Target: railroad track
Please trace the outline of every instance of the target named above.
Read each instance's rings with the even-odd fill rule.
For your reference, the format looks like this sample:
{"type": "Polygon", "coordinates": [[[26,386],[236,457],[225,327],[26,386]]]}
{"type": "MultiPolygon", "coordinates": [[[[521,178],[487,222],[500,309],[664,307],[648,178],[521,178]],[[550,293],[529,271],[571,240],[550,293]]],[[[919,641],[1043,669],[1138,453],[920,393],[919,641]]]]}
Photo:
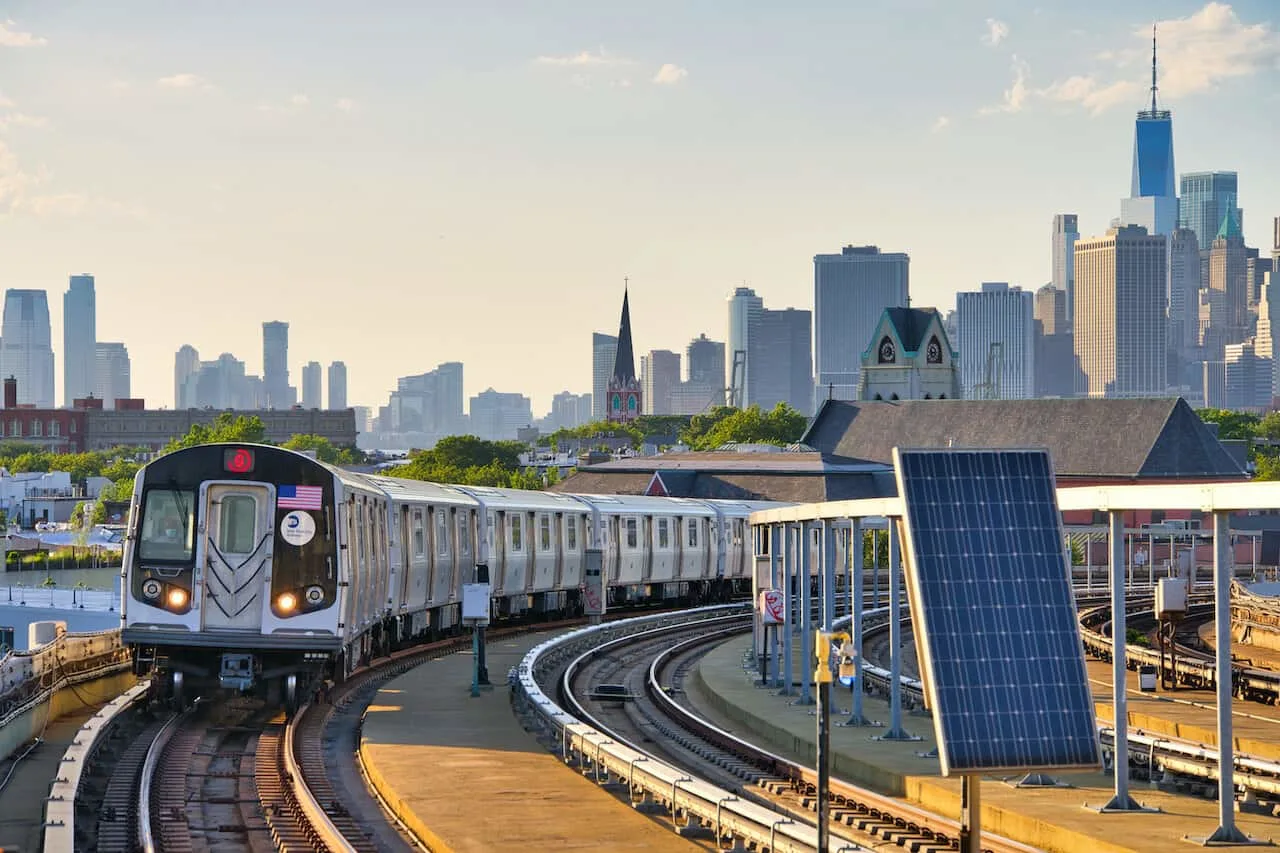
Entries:
{"type": "MultiPolygon", "coordinates": [[[[741,617],[720,617],[705,623],[643,633],[604,643],[567,662],[554,678],[554,689],[567,713],[631,749],[674,765],[677,770],[771,811],[778,821],[815,825],[817,773],[757,747],[704,720],[682,701],[684,677],[711,646],[749,630],[750,621],[741,617]],[[601,683],[626,688],[625,700],[617,690],[599,690],[601,683]]],[[[831,781],[832,849],[909,849],[927,851],[958,850],[959,823],[844,782],[831,781]]],[[[986,836],[983,849],[995,853],[1024,853],[1032,848],[1003,839],[986,836]]],[[[672,820],[677,824],[691,819],[670,807],[672,820]]]]}

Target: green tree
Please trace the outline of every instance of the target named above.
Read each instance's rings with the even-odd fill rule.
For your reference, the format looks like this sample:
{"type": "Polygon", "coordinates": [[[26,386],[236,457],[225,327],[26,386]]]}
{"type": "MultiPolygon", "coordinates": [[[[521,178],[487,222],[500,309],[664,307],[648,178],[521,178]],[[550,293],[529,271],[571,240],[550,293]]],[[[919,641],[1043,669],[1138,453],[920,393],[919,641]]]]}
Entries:
{"type": "Polygon", "coordinates": [[[803,434],[808,420],[797,411],[784,403],[780,403],[767,414],[754,405],[744,410],[738,410],[720,420],[692,446],[699,450],[712,450],[728,443],[762,443],[785,445],[798,441],[803,434]]]}
{"type": "Polygon", "coordinates": [[[235,415],[229,412],[224,412],[217,415],[210,425],[194,424],[185,436],[171,441],[161,450],[161,454],[204,444],[226,442],[253,443],[265,443],[265,426],[258,416],[235,415]]]}
{"type": "Polygon", "coordinates": [[[327,437],[311,434],[295,434],[281,446],[287,449],[298,451],[314,451],[318,460],[335,465],[347,465],[356,464],[365,460],[365,454],[355,448],[341,447],[334,446],[327,437]]]}
{"type": "Polygon", "coordinates": [[[1196,414],[1206,423],[1214,423],[1218,425],[1218,438],[1226,440],[1239,439],[1251,440],[1258,434],[1257,429],[1261,419],[1254,414],[1221,409],[1199,409],[1196,414]]]}
{"type": "Polygon", "coordinates": [[[724,420],[741,411],[734,407],[720,406],[714,408],[709,411],[692,416],[689,426],[680,434],[681,440],[690,447],[699,448],[703,445],[705,437],[724,420]]]}

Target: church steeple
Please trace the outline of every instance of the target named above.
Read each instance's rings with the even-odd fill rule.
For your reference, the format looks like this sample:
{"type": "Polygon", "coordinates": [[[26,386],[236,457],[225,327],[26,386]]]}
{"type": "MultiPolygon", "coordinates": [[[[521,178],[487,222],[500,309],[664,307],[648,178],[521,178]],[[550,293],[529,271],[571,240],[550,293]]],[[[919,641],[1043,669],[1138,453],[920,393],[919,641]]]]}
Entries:
{"type": "Polygon", "coordinates": [[[613,377],[620,380],[636,380],[634,361],[629,306],[629,281],[624,278],[624,294],[613,377]]]}
{"type": "Polygon", "coordinates": [[[613,374],[607,385],[606,416],[611,422],[624,423],[635,420],[642,413],[641,386],[635,373],[629,306],[629,280],[624,278],[624,294],[613,374]]]}

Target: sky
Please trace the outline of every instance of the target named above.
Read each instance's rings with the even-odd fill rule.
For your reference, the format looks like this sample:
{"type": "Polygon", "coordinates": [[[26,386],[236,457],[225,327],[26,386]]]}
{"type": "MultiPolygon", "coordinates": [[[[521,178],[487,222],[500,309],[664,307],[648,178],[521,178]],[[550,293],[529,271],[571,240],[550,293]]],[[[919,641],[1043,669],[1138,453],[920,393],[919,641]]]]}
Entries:
{"type": "Polygon", "coordinates": [[[1036,288],[1050,279],[1050,232],[1054,213],[1077,212],[1084,235],[1103,234],[1129,189],[1134,114],[1149,101],[1150,25],[1160,22],[1161,105],[1172,110],[1178,171],[1237,170],[1247,243],[1269,252],[1272,218],[1280,214],[1280,7],[1273,0],[1029,3],[1012,0],[892,0],[725,4],[708,0],[485,2],[285,0],[240,4],[211,0],[0,0],[0,287],[48,289],[61,402],[62,299],[70,273],[96,275],[98,340],[126,342],[132,359],[133,392],[154,407],[173,405],[173,353],[189,342],[208,360],[227,350],[260,373],[262,321],[290,322],[290,382],[299,386],[303,362],[346,361],[352,405],[383,405],[397,378],[462,360],[468,397],[487,388],[526,393],[541,416],[556,392],[590,390],[590,333],[616,333],[624,279],[629,280],[635,350],[683,349],[700,332],[725,340],[728,294],[746,282],[773,308],[813,306],[813,255],[861,243],[910,253],[912,304],[951,309],[955,293],[994,280],[1036,288]]]}

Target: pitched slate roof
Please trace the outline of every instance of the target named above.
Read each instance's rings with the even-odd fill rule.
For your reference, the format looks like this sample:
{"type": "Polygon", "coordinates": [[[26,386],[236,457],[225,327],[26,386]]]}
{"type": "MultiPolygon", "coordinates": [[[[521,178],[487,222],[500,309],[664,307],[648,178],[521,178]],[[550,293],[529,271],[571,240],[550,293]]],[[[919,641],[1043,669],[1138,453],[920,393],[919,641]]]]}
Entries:
{"type": "Polygon", "coordinates": [[[904,352],[910,353],[919,351],[925,334],[929,328],[932,320],[938,313],[936,309],[930,308],[924,309],[900,307],[892,307],[885,310],[898,335],[904,352]]]}
{"type": "Polygon", "coordinates": [[[582,467],[574,474],[552,487],[555,492],[644,495],[657,473],[671,496],[716,499],[740,499],[809,502],[876,497],[895,494],[892,468],[880,464],[833,458],[816,452],[740,453],[714,451],[675,453],[646,457],[635,457],[582,467]]]}
{"type": "Polygon", "coordinates": [[[1048,447],[1058,476],[1085,478],[1245,479],[1246,473],[1183,399],[1059,399],[1004,401],[974,401],[952,400],[877,402],[827,401],[801,441],[833,456],[891,464],[893,447],[1048,447]]]}

